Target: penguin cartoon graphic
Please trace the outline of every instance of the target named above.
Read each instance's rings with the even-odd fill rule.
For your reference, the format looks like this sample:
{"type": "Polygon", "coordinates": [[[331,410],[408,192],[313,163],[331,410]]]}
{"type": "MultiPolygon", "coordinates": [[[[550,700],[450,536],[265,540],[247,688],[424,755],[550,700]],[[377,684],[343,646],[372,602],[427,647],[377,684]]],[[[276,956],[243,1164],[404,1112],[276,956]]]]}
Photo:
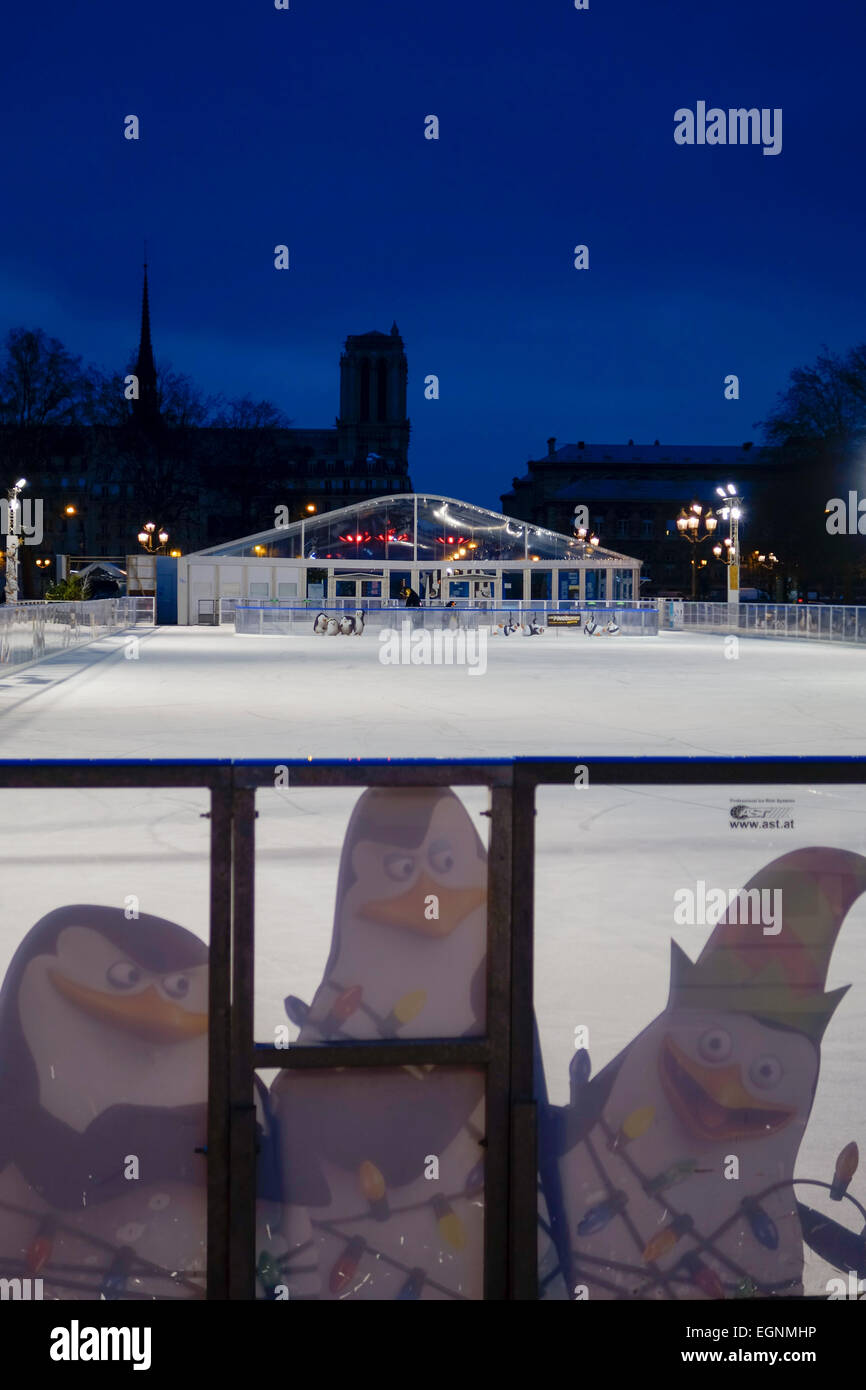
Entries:
{"type": "Polygon", "coordinates": [[[44,1298],[203,1297],[206,1256],[206,1197],[208,970],[206,944],[176,923],[146,914],[128,921],[120,908],[80,904],[60,908],[43,917],[24,938],[10,964],[0,996],[0,1253],[4,1275],[43,1279],[44,1298]]]}
{"type": "MultiPolygon", "coordinates": [[[[323,1299],[474,1299],[482,1297],[484,1086],[482,1073],[470,1068],[351,1068],[326,1076],[295,1070],[283,1072],[272,1087],[271,1103],[280,1134],[285,1211],[304,1205],[312,1225],[323,1299]]],[[[346,831],[339,872],[332,945],[323,978],[309,1009],[292,996],[286,1002],[290,1017],[301,1024],[299,1043],[360,1039],[476,1036],[485,1030],[487,854],[463,804],[449,789],[370,789],[358,800],[346,831]]]]}
{"type": "Polygon", "coordinates": [[[547,1282],[550,1296],[602,1299],[719,1299],[737,1296],[802,1296],[804,1229],[794,1187],[795,1162],[810,1114],[818,1078],[822,1036],[845,990],[824,991],[832,948],[846,913],[866,887],[866,858],[848,851],[811,847],[781,856],[759,871],[729,904],[695,963],[674,943],[668,1007],[591,1082],[586,1052],[572,1059],[572,1105],[548,1109],[542,1122],[542,1179],[558,1265],[547,1282]],[[770,922],[757,904],[776,903],[770,922]]]}

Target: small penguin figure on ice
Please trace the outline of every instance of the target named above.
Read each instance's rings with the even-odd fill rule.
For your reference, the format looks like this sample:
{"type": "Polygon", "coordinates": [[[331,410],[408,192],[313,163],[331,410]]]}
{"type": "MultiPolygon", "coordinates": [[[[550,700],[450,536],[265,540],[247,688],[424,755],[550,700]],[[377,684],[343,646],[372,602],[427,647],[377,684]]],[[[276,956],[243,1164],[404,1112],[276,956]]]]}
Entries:
{"type": "Polygon", "coordinates": [[[549,1107],[542,1120],[542,1169],[547,1175],[547,1210],[558,1262],[547,1285],[549,1296],[600,1299],[723,1299],[746,1288],[760,1297],[803,1296],[804,1242],[812,1239],[794,1190],[795,1164],[815,1097],[823,1033],[847,988],[824,992],[831,954],[844,917],[866,887],[866,857],[834,848],[809,848],[782,855],[759,871],[729,905],[695,963],[673,942],[668,1007],[591,1082],[585,1051],[575,1054],[570,1107],[549,1107]],[[773,902],[773,930],[767,934],[746,904],[773,902]]]}
{"type": "Polygon", "coordinates": [[[365,612],[357,608],[353,616],[349,615],[344,615],[340,620],[340,631],[342,635],[362,635],[364,628],[365,612]]]}
{"type": "Polygon", "coordinates": [[[84,1300],[124,1296],[187,1298],[203,1297],[206,1262],[206,1206],[208,954],[206,944],[176,923],[146,914],[128,921],[120,908],[80,905],[60,908],[43,917],[24,938],[9,966],[0,997],[0,1261],[4,1274],[43,1279],[45,1297],[84,1300]]]}
{"type": "Polygon", "coordinates": [[[596,632],[597,628],[597,623],[595,617],[590,613],[584,626],[584,633],[589,636],[593,636],[596,632]]]}
{"type": "Polygon", "coordinates": [[[612,635],[620,631],[619,627],[613,619],[612,617],[604,628],[605,633],[612,635]]]}
{"type": "MultiPolygon", "coordinates": [[[[274,1083],[270,1099],[282,1145],[284,1229],[303,1207],[311,1223],[323,1299],[426,1300],[482,1297],[483,1254],[483,1076],[471,1069],[394,1067],[327,1073],[284,1071],[274,1083]]],[[[484,1032],[487,862],[485,849],[463,804],[449,789],[387,789],[368,789],[358,801],[346,831],[338,878],[332,946],[321,984],[309,1008],[291,996],[285,1003],[291,1019],[300,1024],[299,1044],[356,1039],[474,1036],[484,1032]]]]}
{"type": "Polygon", "coordinates": [[[320,612],[316,617],[314,621],[313,628],[314,634],[319,635],[323,635],[327,632],[328,624],[328,617],[326,613],[320,612]]]}
{"type": "Polygon", "coordinates": [[[534,618],[530,618],[529,622],[524,627],[524,634],[528,636],[541,635],[544,631],[543,625],[537,622],[534,618]]]}
{"type": "Polygon", "coordinates": [[[327,623],[325,631],[327,636],[337,636],[340,632],[340,622],[336,617],[332,616],[327,617],[327,623]]]}

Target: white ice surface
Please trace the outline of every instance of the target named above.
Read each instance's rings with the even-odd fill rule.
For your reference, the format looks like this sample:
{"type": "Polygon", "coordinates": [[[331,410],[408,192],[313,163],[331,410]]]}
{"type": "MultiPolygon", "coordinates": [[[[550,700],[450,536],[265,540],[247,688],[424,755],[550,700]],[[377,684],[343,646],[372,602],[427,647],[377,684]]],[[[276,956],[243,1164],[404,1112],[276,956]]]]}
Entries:
{"type": "Polygon", "coordinates": [[[672,633],[651,637],[589,638],[567,631],[535,638],[495,637],[488,642],[486,675],[470,675],[465,667],[381,665],[373,634],[361,638],[239,637],[229,628],[163,628],[141,636],[139,660],[123,658],[124,638],[114,638],[0,680],[0,755],[11,756],[199,757],[204,756],[509,756],[515,754],[568,754],[858,753],[866,749],[866,650],[838,645],[742,638],[737,659],[728,659],[723,637],[672,633]]]}
{"type": "MultiPolygon", "coordinates": [[[[652,638],[588,639],[575,634],[490,640],[486,675],[472,677],[462,668],[382,666],[377,643],[360,638],[240,638],[227,629],[161,629],[141,637],[138,660],[124,658],[125,638],[113,638],[0,680],[0,757],[25,757],[293,757],[574,755],[575,760],[601,754],[863,754],[866,651],[839,646],[742,638],[737,660],[727,659],[722,637],[671,634],[652,638]]],[[[735,889],[774,856],[802,845],[823,844],[866,852],[866,793],[854,788],[751,788],[747,794],[793,798],[793,831],[732,832],[727,812],[737,792],[714,788],[644,789],[544,789],[539,796],[536,925],[536,1002],[551,1099],[564,1102],[575,1027],[588,1024],[594,1072],[619,1052],[666,1004],[671,935],[695,958],[711,927],[673,928],[673,891],[698,880],[735,889]]],[[[198,791],[5,792],[2,845],[5,914],[0,929],[0,977],[24,932],[49,909],[73,902],[123,903],[134,894],[142,911],[158,913],[207,935],[207,797],[198,791]]],[[[341,840],[357,792],[288,788],[261,793],[257,838],[257,1037],[271,1041],[288,993],[311,999],[328,953],[341,840]]],[[[827,988],[852,984],[827,1032],[816,1101],[797,1167],[802,1176],[830,1179],[835,1154],[850,1138],[866,1144],[866,1101],[862,1079],[866,1046],[866,901],[851,910],[834,952],[827,988]]],[[[801,1198],[859,1230],[856,1215],[804,1189],[801,1198]]],[[[487,806],[484,791],[459,792],[474,818],[487,806]]],[[[859,1173],[851,1192],[866,1198],[859,1173]]]]}

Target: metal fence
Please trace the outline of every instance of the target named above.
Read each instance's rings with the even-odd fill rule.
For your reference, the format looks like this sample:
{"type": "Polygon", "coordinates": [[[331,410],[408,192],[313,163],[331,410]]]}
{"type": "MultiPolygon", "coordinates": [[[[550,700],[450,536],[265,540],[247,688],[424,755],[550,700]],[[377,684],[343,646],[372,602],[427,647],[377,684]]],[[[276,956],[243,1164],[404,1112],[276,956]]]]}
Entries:
{"type": "MultiPolygon", "coordinates": [[[[626,600],[588,600],[582,604],[572,600],[503,600],[495,604],[490,600],[458,600],[453,611],[503,612],[513,615],[524,611],[544,615],[549,613],[630,612],[659,613],[657,600],[630,599],[626,600]]],[[[224,625],[234,623],[237,607],[247,607],[271,609],[289,608],[315,614],[320,611],[353,613],[359,606],[354,598],[338,598],[326,605],[323,600],[296,598],[289,604],[276,599],[264,601],[222,597],[218,599],[199,599],[196,621],[199,625],[224,625]]],[[[364,598],[360,603],[366,614],[381,610],[395,611],[405,607],[404,599],[364,598]]],[[[426,611],[441,611],[441,604],[421,604],[426,611]]]]}
{"type": "Polygon", "coordinates": [[[742,633],[754,636],[800,638],[850,643],[866,643],[866,607],[841,605],[746,603],[735,604],[679,601],[659,599],[662,629],[691,630],[713,633],[742,633]]]}
{"type": "Polygon", "coordinates": [[[12,789],[203,788],[210,792],[209,1070],[207,1160],[207,1297],[249,1301],[256,1297],[257,1134],[254,1079],[259,1069],[420,1068],[437,1066],[482,1068],[486,1076],[484,1298],[530,1300],[538,1297],[537,1240],[539,1094],[534,1026],[535,799],[538,787],[573,786],[576,764],[583,769],[582,787],[725,787],[847,784],[866,785],[866,758],[583,758],[578,754],[554,759],[419,760],[287,760],[279,766],[293,788],[369,788],[487,787],[490,794],[486,976],[487,1023],[484,1035],[445,1038],[354,1040],[277,1047],[254,1038],[253,1019],[257,792],[275,785],[274,761],[111,761],[57,762],[30,760],[0,762],[0,787],[12,789]]]}
{"type": "Polygon", "coordinates": [[[87,601],[47,601],[10,604],[0,607],[0,668],[21,666],[70,649],[80,647],[113,633],[154,624],[154,599],[149,597],[121,597],[87,601]]]}
{"type": "Polygon", "coordinates": [[[234,600],[233,619],[236,633],[242,635],[275,636],[349,633],[359,631],[355,614],[363,612],[363,631],[375,635],[385,630],[401,630],[402,623],[409,623],[413,630],[441,631],[454,630],[494,632],[533,627],[557,636],[579,633],[590,618],[598,631],[615,630],[626,635],[655,636],[658,632],[659,615],[655,605],[641,606],[604,604],[549,606],[539,603],[502,605],[456,605],[452,608],[430,606],[407,609],[402,605],[360,609],[353,601],[326,607],[311,605],[303,607],[234,600]]]}

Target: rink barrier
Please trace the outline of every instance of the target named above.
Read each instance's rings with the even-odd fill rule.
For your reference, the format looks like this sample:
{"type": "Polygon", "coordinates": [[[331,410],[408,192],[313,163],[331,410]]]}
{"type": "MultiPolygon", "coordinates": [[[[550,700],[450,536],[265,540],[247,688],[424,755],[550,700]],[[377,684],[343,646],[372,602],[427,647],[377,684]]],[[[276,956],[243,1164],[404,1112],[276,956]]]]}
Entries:
{"type": "MultiPolygon", "coordinates": [[[[524,610],[537,614],[580,612],[611,610],[618,612],[626,610],[658,612],[658,602],[654,599],[588,599],[582,604],[574,600],[502,600],[494,604],[493,600],[461,600],[449,612],[497,612],[512,615],[524,610]]],[[[265,609],[292,608],[315,614],[320,611],[352,614],[359,605],[354,598],[337,598],[331,602],[320,599],[294,598],[291,603],[276,599],[249,599],[220,597],[216,599],[199,599],[196,622],[201,625],[224,625],[234,623],[236,611],[239,606],[265,609]]],[[[366,613],[384,610],[391,612],[405,608],[404,599],[364,598],[361,603],[366,613]]],[[[422,603],[423,611],[441,611],[441,605],[422,603]]]]}
{"type": "Polygon", "coordinates": [[[782,604],[743,602],[731,604],[658,599],[662,630],[687,630],[723,634],[733,633],[770,638],[808,639],[855,644],[866,644],[866,606],[827,604],[782,604]]]}
{"type": "MultiPolygon", "coordinates": [[[[655,604],[640,607],[599,602],[591,605],[571,605],[545,610],[541,604],[515,604],[509,607],[487,605],[407,608],[403,606],[364,608],[364,634],[377,636],[384,630],[400,630],[402,622],[409,622],[414,630],[438,631],[449,630],[476,631],[506,624],[528,625],[532,622],[545,628],[547,633],[557,636],[581,633],[590,614],[600,629],[612,619],[623,635],[654,636],[658,634],[659,615],[655,604]]],[[[346,601],[343,607],[313,605],[298,607],[284,604],[234,601],[233,617],[236,635],[275,636],[312,636],[316,617],[320,614],[340,620],[353,617],[359,609],[355,601],[346,601]]]]}
{"type": "Polygon", "coordinates": [[[405,1041],[398,1039],[276,1046],[255,1041],[253,1026],[256,791],[274,786],[276,760],[0,760],[0,788],[21,789],[199,788],[210,791],[209,972],[208,1221],[207,1298],[249,1301],[255,1298],[256,1134],[254,1079],[257,1070],[444,1065],[482,1067],[486,1070],[485,1301],[537,1299],[537,1164],[538,1100],[535,1071],[534,984],[535,792],[542,786],[574,786],[577,768],[584,770],[583,786],[761,786],[866,784],[866,757],[799,757],[591,758],[577,752],[567,757],[460,760],[396,759],[279,759],[291,787],[488,787],[490,792],[488,865],[487,1034],[480,1036],[405,1041]]]}
{"type": "Polygon", "coordinates": [[[0,668],[24,666],[70,649],[84,646],[106,636],[140,626],[153,626],[155,599],[151,597],[134,596],[83,601],[27,601],[0,606],[0,668]]]}

